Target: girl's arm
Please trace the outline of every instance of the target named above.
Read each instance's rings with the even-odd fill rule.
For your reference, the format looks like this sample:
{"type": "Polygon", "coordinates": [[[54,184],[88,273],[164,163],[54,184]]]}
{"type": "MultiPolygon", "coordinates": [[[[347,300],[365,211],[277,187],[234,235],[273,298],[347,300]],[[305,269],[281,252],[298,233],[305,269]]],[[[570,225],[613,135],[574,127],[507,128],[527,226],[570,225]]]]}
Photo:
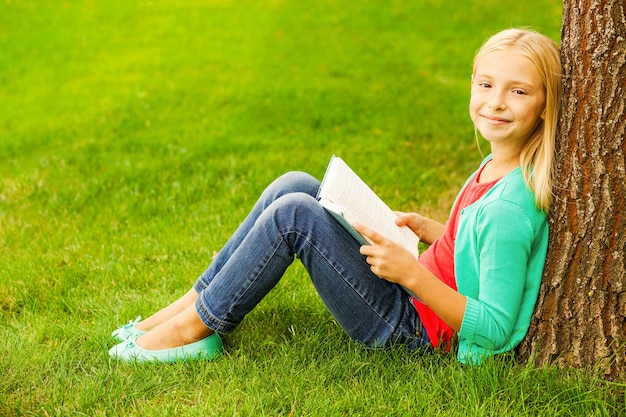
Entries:
{"type": "Polygon", "coordinates": [[[365,255],[373,273],[384,279],[401,285],[414,293],[426,304],[445,322],[458,332],[463,321],[467,300],[464,296],[441,281],[420,264],[415,257],[402,246],[381,236],[376,232],[356,222],[353,226],[357,231],[371,240],[374,245],[365,245],[361,247],[360,253],[365,255]]]}
{"type": "Polygon", "coordinates": [[[399,226],[407,226],[419,237],[421,241],[429,245],[442,236],[444,232],[445,225],[442,224],[432,219],[420,215],[416,213],[408,213],[396,211],[397,216],[396,223],[399,226]]]}
{"type": "Polygon", "coordinates": [[[465,356],[471,362],[471,355],[492,354],[509,350],[518,343],[526,333],[539,288],[547,243],[547,229],[535,228],[533,224],[545,223],[545,218],[537,212],[532,216],[514,203],[507,202],[486,207],[490,211],[482,216],[483,223],[474,226],[478,228],[479,251],[473,259],[475,264],[467,266],[457,273],[471,275],[463,279],[464,287],[463,295],[444,284],[427,270],[404,248],[361,225],[355,225],[356,229],[374,243],[370,246],[362,246],[360,252],[366,256],[372,271],[381,278],[401,285],[413,292],[445,322],[458,332],[459,340],[464,339],[465,356]],[[545,237],[536,237],[536,233],[544,233],[545,237]],[[538,238],[537,248],[533,249],[538,238]],[[529,275],[529,267],[533,272],[529,275]]]}
{"type": "MultiPolygon", "coordinates": [[[[547,225],[544,214],[535,209],[534,204],[526,209],[514,202],[504,199],[483,206],[480,216],[475,223],[464,225],[476,232],[476,239],[459,239],[455,244],[455,248],[464,267],[456,271],[457,288],[468,298],[463,324],[458,337],[463,338],[469,343],[493,351],[510,349],[525,335],[533,310],[540,284],[547,243],[547,225]]],[[[460,228],[459,234],[466,234],[468,229],[460,228]]]]}

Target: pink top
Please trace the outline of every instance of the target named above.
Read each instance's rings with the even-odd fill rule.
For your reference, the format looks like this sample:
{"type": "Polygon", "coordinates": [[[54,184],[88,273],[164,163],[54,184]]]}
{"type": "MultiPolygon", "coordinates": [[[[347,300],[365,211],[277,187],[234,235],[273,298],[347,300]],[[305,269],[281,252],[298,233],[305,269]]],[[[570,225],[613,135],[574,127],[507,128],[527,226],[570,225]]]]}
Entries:
{"type": "MultiPolygon", "coordinates": [[[[428,270],[443,282],[453,289],[457,290],[454,267],[454,245],[461,211],[475,202],[488,192],[498,180],[482,184],[478,182],[482,169],[488,164],[484,164],[477,174],[466,184],[457,197],[442,236],[431,244],[429,248],[420,255],[418,261],[428,270]]],[[[427,305],[414,298],[413,303],[425,328],[432,345],[436,348],[441,344],[444,349],[449,350],[451,341],[454,335],[454,330],[437,316],[427,305]]]]}

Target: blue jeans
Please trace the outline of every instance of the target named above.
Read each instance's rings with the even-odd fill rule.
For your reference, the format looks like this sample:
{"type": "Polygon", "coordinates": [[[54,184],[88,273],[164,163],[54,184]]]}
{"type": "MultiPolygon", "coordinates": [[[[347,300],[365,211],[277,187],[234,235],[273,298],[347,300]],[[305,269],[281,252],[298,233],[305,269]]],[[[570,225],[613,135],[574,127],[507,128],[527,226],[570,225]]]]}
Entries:
{"type": "Polygon", "coordinates": [[[359,243],[331,216],[315,200],[320,182],[306,173],[292,172],[278,178],[264,191],[247,217],[228,241],[205,272],[196,281],[194,288],[199,294],[196,303],[197,312],[206,326],[220,333],[230,333],[276,284],[296,257],[302,262],[323,302],[338,323],[350,337],[372,347],[382,347],[394,343],[403,343],[410,349],[430,347],[429,340],[409,296],[400,286],[381,279],[372,273],[364,257],[359,252],[359,243]]]}

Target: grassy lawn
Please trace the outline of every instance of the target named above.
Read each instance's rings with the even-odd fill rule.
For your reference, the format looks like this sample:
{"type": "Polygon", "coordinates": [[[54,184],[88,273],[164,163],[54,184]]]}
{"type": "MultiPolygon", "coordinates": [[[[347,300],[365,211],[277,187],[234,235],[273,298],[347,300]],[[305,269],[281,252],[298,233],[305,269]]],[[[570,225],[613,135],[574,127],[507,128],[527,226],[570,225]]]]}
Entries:
{"type": "Polygon", "coordinates": [[[294,264],[278,287],[249,315],[237,331],[225,337],[227,355],[215,362],[160,366],[125,365],[108,359],[111,330],[140,314],[146,316],[183,294],[208,264],[270,180],[287,170],[305,170],[320,178],[332,153],[344,157],[393,208],[419,211],[444,221],[456,192],[481,159],[467,112],[472,54],[487,36],[508,26],[531,26],[558,39],[561,22],[560,0],[448,2],[438,0],[341,2],[336,0],[208,1],[94,1],[0,0],[0,338],[0,416],[79,416],[291,415],[594,416],[626,415],[624,387],[605,383],[584,372],[520,365],[508,356],[487,362],[483,367],[462,367],[449,355],[416,356],[399,350],[370,351],[347,339],[324,308],[302,267],[294,264]]]}

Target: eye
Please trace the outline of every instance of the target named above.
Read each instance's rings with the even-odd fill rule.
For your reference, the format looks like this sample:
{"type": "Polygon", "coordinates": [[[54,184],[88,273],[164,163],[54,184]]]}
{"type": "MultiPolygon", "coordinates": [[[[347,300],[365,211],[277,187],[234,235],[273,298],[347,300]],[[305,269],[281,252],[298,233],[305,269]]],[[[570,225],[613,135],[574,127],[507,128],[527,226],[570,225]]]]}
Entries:
{"type": "Polygon", "coordinates": [[[519,89],[516,89],[512,90],[513,93],[517,95],[526,95],[526,92],[523,90],[519,89]]]}
{"type": "Polygon", "coordinates": [[[482,88],[491,88],[491,84],[487,82],[478,82],[477,85],[482,88]]]}

